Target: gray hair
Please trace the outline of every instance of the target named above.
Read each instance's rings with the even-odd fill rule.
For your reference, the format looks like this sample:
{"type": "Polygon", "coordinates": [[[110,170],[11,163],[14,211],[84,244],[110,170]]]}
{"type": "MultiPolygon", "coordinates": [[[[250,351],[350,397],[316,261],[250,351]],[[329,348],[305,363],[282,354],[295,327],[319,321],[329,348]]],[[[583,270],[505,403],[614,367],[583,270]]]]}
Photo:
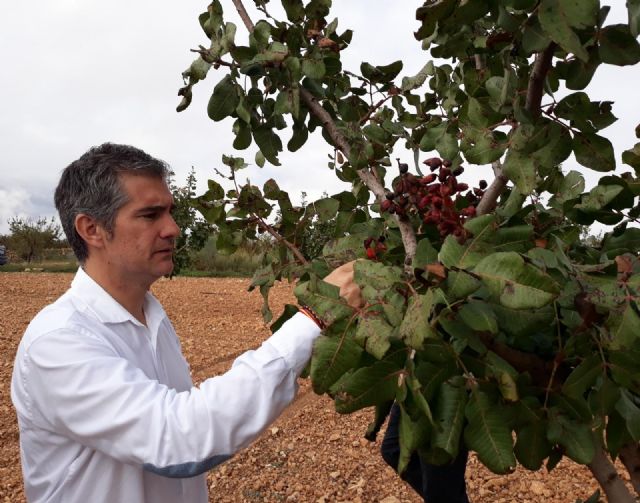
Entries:
{"type": "Polygon", "coordinates": [[[84,263],[88,256],[88,247],[75,228],[75,219],[78,214],[85,214],[94,219],[109,232],[113,232],[117,212],[128,200],[128,196],[124,190],[120,181],[120,174],[142,175],[167,179],[170,172],[167,164],[132,146],[106,143],[90,149],[78,159],[64,169],[54,195],[55,205],[59,214],[62,226],[68,241],[80,263],[84,263]]]}

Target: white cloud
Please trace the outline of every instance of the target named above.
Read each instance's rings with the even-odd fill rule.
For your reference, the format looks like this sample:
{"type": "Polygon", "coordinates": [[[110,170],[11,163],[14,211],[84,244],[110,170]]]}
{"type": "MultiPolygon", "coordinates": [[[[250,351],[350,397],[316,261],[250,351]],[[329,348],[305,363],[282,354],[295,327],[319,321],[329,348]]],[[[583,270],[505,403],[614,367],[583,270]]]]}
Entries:
{"type": "Polygon", "coordinates": [[[0,189],[0,234],[4,234],[8,232],[9,227],[8,222],[9,219],[15,216],[19,216],[23,217],[28,216],[30,208],[30,197],[26,190],[22,189],[10,189],[8,190],[0,189]]]}

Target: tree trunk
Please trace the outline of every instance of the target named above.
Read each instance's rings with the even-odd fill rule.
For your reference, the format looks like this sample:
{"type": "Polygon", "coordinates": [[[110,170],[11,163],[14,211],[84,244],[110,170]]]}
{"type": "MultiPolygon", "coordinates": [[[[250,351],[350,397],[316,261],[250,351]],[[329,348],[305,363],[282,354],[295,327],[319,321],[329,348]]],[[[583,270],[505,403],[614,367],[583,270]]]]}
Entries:
{"type": "Polygon", "coordinates": [[[638,496],[640,496],[640,443],[631,443],[624,446],[620,451],[620,458],[629,474],[631,482],[638,496]]]}
{"type": "Polygon", "coordinates": [[[599,445],[596,449],[595,455],[592,461],[588,466],[590,470],[602,488],[606,495],[608,503],[636,503],[636,500],[618,474],[606,451],[599,445]]]}

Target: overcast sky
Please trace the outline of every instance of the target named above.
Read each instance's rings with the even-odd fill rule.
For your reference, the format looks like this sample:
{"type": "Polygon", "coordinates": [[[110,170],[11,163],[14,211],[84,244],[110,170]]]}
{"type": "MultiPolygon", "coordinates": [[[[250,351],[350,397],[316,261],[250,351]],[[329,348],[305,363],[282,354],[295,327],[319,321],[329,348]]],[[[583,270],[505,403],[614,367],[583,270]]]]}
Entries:
{"type": "MultiPolygon", "coordinates": [[[[154,0],[96,2],[91,0],[58,0],[47,2],[26,1],[5,3],[0,20],[0,90],[3,102],[0,118],[0,234],[8,230],[7,220],[14,215],[37,217],[54,215],[52,196],[61,170],[90,147],[107,141],[133,144],[170,163],[180,183],[193,165],[201,188],[220,166],[222,153],[233,154],[231,120],[215,124],[206,117],[206,105],[214,84],[223,76],[212,71],[209,78],[195,87],[193,104],[183,113],[176,113],[177,91],[182,85],[181,73],[195,57],[188,49],[207,43],[196,19],[209,2],[154,0]]],[[[401,75],[414,75],[429,58],[412,36],[417,26],[413,13],[421,1],[335,0],[332,15],[340,19],[340,29],[353,28],[354,36],[351,48],[343,54],[344,67],[357,71],[361,60],[383,65],[402,58],[405,67],[401,75]]],[[[295,200],[305,190],[311,201],[326,190],[330,193],[346,189],[326,166],[329,149],[316,132],[316,138],[293,155],[285,151],[280,156],[282,167],[249,168],[242,175],[259,185],[272,176],[295,200]]],[[[640,120],[638,89],[640,72],[638,68],[604,66],[587,90],[594,100],[613,100],[617,122],[602,133],[613,141],[618,161],[623,150],[634,146],[633,130],[640,120]]],[[[606,23],[626,22],[625,0],[602,0],[614,8],[606,23]]],[[[247,43],[243,26],[238,19],[237,42],[247,43]]],[[[235,154],[252,162],[256,147],[235,154]]],[[[221,1],[232,19],[237,19],[230,0],[221,1]]],[[[577,167],[571,159],[565,163],[566,170],[577,167]]],[[[590,175],[594,184],[599,174],[590,175]]],[[[282,138],[286,145],[288,132],[282,138]]]]}

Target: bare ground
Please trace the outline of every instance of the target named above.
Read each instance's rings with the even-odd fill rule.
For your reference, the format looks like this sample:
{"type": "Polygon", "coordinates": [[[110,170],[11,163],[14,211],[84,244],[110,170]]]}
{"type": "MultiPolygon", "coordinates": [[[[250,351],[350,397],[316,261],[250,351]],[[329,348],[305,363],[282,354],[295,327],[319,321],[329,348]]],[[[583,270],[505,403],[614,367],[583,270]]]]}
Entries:
{"type": "MultiPolygon", "coordinates": [[[[210,502],[354,502],[414,503],[420,500],[379,457],[379,441],[371,444],[362,437],[373,412],[367,410],[344,417],[336,413],[329,398],[313,394],[306,380],[301,380],[298,398],[273,425],[251,446],[209,474],[210,502]]],[[[248,281],[239,279],[178,278],[156,282],[152,290],[165,307],[179,335],[196,384],[229,368],[234,358],[243,351],[256,347],[270,334],[260,315],[261,298],[257,292],[247,293],[248,281]]],[[[17,424],[10,398],[10,380],[14,357],[20,338],[31,318],[44,306],[54,300],[67,289],[73,274],[0,273],[0,294],[3,308],[0,322],[0,502],[24,502],[19,457],[17,424]]],[[[551,474],[543,470],[533,473],[520,468],[510,476],[498,476],[489,472],[472,456],[468,466],[467,477],[470,499],[474,503],[529,502],[573,502],[578,498],[585,499],[595,491],[596,485],[585,468],[564,460],[551,474]]],[[[274,313],[280,313],[285,302],[294,302],[289,285],[280,285],[273,290],[271,305],[274,313]]]]}

